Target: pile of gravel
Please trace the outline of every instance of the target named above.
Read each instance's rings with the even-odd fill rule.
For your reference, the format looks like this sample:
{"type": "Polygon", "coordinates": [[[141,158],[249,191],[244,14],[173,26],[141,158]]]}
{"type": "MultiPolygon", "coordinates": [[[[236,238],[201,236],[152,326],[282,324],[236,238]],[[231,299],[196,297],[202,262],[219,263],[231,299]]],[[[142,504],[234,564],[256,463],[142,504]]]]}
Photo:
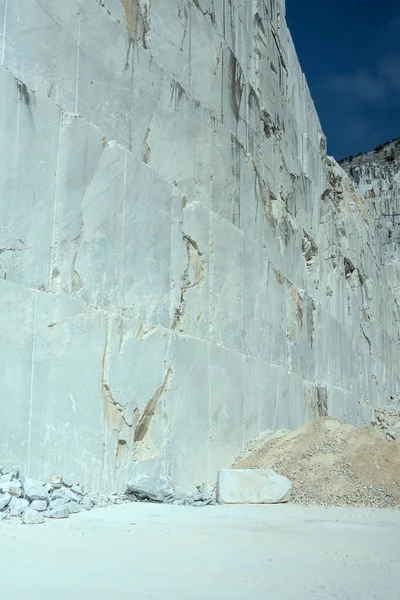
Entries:
{"type": "Polygon", "coordinates": [[[397,402],[388,407],[376,409],[374,411],[374,417],[372,422],[372,426],[375,427],[380,431],[387,441],[400,443],[400,404],[397,402]]]}
{"type": "Polygon", "coordinates": [[[271,436],[271,431],[259,437],[257,443],[251,443],[246,450],[235,462],[235,468],[246,469],[272,469],[290,479],[293,485],[291,500],[293,503],[335,506],[356,506],[390,508],[400,507],[400,445],[389,441],[382,431],[382,427],[355,427],[343,424],[339,420],[327,417],[317,419],[293,431],[280,432],[271,436]]]}
{"type": "Polygon", "coordinates": [[[162,476],[150,477],[143,475],[128,485],[125,494],[112,494],[108,495],[90,492],[85,492],[84,487],[78,482],[58,475],[51,478],[48,483],[28,477],[21,476],[18,470],[14,468],[8,469],[0,466],[0,521],[13,518],[20,518],[23,524],[42,524],[46,519],[65,519],[71,515],[84,511],[89,511],[97,507],[104,507],[108,505],[135,502],[160,502],[178,505],[203,506],[215,504],[215,492],[213,488],[204,484],[198,487],[194,486],[186,488],[175,488],[169,478],[162,476]]]}

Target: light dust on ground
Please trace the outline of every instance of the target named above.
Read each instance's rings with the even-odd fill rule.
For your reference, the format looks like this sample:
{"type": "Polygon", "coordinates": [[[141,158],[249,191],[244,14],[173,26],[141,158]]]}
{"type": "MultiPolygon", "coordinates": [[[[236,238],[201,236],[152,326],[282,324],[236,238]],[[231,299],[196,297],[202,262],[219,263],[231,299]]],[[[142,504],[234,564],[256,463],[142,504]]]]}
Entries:
{"type": "Polygon", "coordinates": [[[314,504],[335,506],[400,507],[400,444],[388,441],[379,429],[370,426],[356,428],[342,423],[338,419],[326,417],[317,419],[294,431],[267,432],[249,445],[246,451],[236,460],[235,468],[265,469],[270,468],[290,479],[293,483],[292,502],[304,504],[314,504]]]}

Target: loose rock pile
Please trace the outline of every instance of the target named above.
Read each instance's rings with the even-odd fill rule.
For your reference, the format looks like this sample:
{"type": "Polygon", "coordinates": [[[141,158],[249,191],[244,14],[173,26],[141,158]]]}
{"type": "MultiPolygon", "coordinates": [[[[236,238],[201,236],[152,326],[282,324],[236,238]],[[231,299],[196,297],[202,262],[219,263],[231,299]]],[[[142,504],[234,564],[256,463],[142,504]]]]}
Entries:
{"type": "Polygon", "coordinates": [[[64,519],[73,514],[113,504],[120,504],[139,501],[148,502],[161,502],[179,505],[202,506],[215,504],[215,493],[213,488],[204,484],[198,487],[194,486],[187,488],[175,488],[169,479],[163,476],[149,477],[143,475],[127,486],[126,493],[105,495],[90,492],[86,493],[82,485],[77,482],[61,476],[52,477],[49,484],[29,477],[21,476],[18,470],[0,467],[0,521],[18,516],[24,524],[42,524],[46,519],[64,519]]]}
{"type": "Polygon", "coordinates": [[[250,444],[246,451],[236,460],[234,467],[240,469],[273,469],[291,480],[293,485],[291,501],[300,504],[334,505],[339,506],[400,507],[400,445],[392,441],[381,431],[386,429],[386,421],[379,421],[381,426],[355,427],[343,424],[338,420],[330,417],[317,419],[293,431],[267,432],[254,443],[250,444]]]}
{"type": "Polygon", "coordinates": [[[372,426],[377,428],[380,431],[387,441],[400,443],[400,403],[397,402],[384,409],[374,409],[374,417],[372,422],[372,426]]]}
{"type": "Polygon", "coordinates": [[[83,487],[78,482],[70,481],[59,476],[54,477],[47,483],[28,477],[21,476],[17,469],[7,469],[0,466],[0,520],[19,516],[24,524],[36,524],[43,523],[45,518],[56,519],[68,518],[72,514],[78,513],[84,510],[90,510],[96,506],[108,504],[107,498],[99,495],[86,494],[83,487]]]}

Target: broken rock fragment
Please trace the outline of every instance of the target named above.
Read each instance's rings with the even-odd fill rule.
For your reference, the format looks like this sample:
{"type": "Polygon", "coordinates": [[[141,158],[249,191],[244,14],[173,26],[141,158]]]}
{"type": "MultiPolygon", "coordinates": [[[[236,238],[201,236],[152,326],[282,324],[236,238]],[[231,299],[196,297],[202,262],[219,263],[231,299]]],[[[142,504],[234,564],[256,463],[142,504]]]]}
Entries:
{"type": "Polygon", "coordinates": [[[8,493],[12,495],[12,496],[19,497],[22,495],[22,487],[21,482],[15,479],[13,479],[13,480],[9,482],[5,482],[0,484],[0,493],[8,493]]]}
{"type": "Polygon", "coordinates": [[[292,484],[290,480],[272,470],[250,469],[221,469],[218,474],[217,493],[217,501],[222,504],[274,504],[287,502],[290,498],[292,484]]]}
{"type": "Polygon", "coordinates": [[[48,494],[46,490],[43,485],[43,483],[37,480],[30,478],[26,477],[24,481],[24,492],[25,498],[31,501],[41,500],[43,501],[48,499],[48,494]]]}
{"type": "Polygon", "coordinates": [[[47,502],[44,500],[36,500],[31,503],[29,508],[30,508],[38,512],[43,512],[47,510],[47,502]]]}
{"type": "Polygon", "coordinates": [[[11,517],[17,517],[24,513],[24,511],[28,508],[29,504],[29,501],[21,498],[13,497],[12,497],[11,501],[8,507],[10,511],[10,513],[9,513],[11,517]]]}
{"type": "Polygon", "coordinates": [[[5,493],[5,494],[0,496],[0,511],[4,510],[10,503],[12,497],[11,496],[9,493],[5,493]]]}
{"type": "Polygon", "coordinates": [[[93,508],[93,504],[92,500],[88,497],[85,497],[81,500],[80,505],[84,510],[89,511],[93,508]]]}
{"type": "Polygon", "coordinates": [[[40,524],[44,523],[44,518],[43,514],[31,508],[28,508],[23,514],[21,518],[22,523],[30,525],[40,524]]]}
{"type": "Polygon", "coordinates": [[[55,475],[50,478],[50,482],[51,484],[54,488],[58,488],[62,486],[63,480],[62,476],[60,475],[55,475]]]}
{"type": "Polygon", "coordinates": [[[48,518],[57,519],[61,519],[68,518],[70,513],[68,508],[69,507],[65,506],[63,507],[59,507],[52,510],[47,511],[44,515],[48,518]]]}
{"type": "Polygon", "coordinates": [[[169,478],[163,475],[158,475],[150,477],[146,475],[141,475],[137,477],[138,478],[127,486],[127,494],[132,494],[140,500],[146,500],[154,502],[167,503],[172,503],[175,498],[175,490],[169,478]]]}

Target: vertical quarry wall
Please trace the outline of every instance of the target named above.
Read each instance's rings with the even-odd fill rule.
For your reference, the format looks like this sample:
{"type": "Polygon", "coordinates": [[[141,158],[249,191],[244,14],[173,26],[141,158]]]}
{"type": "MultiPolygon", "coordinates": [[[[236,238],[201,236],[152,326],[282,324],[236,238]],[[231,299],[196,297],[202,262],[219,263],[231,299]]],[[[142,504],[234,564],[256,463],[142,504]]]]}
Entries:
{"type": "Polygon", "coordinates": [[[227,466],[250,438],[265,428],[294,428],[318,414],[334,415],[357,424],[369,418],[371,406],[385,403],[398,389],[399,309],[383,273],[381,252],[369,208],[339,167],[325,156],[325,140],[286,25],[283,0],[73,0],[0,0],[0,133],[2,156],[0,163],[0,237],[1,377],[0,462],[22,466],[29,475],[74,474],[91,487],[117,488],[134,472],[167,471],[177,483],[215,481],[217,468],[227,466]]]}
{"type": "Polygon", "coordinates": [[[375,151],[358,156],[351,161],[344,164],[344,168],[356,184],[364,200],[370,207],[371,214],[375,221],[378,238],[384,254],[384,267],[386,276],[397,298],[400,302],[400,137],[389,143],[377,147],[375,151]]]}

